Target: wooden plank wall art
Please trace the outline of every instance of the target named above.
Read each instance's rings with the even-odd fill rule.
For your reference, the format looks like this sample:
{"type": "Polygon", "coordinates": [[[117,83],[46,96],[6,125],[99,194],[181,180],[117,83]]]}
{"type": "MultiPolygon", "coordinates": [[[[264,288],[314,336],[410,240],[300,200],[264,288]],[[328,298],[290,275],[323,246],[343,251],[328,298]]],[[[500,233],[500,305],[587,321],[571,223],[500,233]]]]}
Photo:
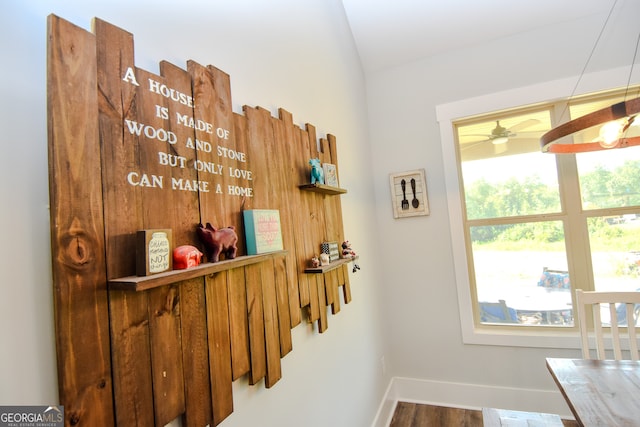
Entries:
{"type": "Polygon", "coordinates": [[[337,165],[336,141],[332,134],[318,140],[314,126],[297,127],[290,113],[281,109],[277,118],[262,108],[244,107],[243,114],[233,113],[229,76],[217,68],[188,61],[186,70],[162,61],[159,76],[134,66],[133,34],[96,18],[91,33],[51,14],[48,19],[48,116],[52,257],[60,403],[65,406],[66,425],[162,426],[179,417],[186,426],[217,425],[233,412],[232,381],[247,375],[249,383],[272,387],[283,376],[280,360],[292,350],[291,329],[305,320],[316,324],[320,333],[327,329],[329,307],[334,315],[351,300],[347,260],[342,259],[314,274],[305,269],[324,241],[344,241],[339,189],[310,184],[310,158],[337,165]],[[205,258],[199,266],[144,276],[136,276],[136,233],[141,230],[170,229],[172,246],[191,245],[205,252],[195,230],[199,223],[221,227],[234,226],[238,237],[238,255],[214,262],[205,258]],[[279,210],[283,250],[246,256],[243,210],[279,210]]]}

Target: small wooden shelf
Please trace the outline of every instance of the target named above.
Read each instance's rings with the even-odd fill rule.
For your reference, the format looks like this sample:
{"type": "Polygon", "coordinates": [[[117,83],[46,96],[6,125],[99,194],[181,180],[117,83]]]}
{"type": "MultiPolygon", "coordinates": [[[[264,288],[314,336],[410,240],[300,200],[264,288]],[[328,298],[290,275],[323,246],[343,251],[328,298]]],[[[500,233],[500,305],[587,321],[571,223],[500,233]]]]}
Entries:
{"type": "Polygon", "coordinates": [[[319,193],[332,195],[343,194],[347,192],[347,190],[337,187],[321,184],[316,183],[312,184],[304,184],[299,186],[300,190],[310,191],[319,193]]]}
{"type": "Polygon", "coordinates": [[[357,255],[356,257],[352,258],[342,258],[333,262],[332,261],[329,265],[323,266],[306,268],[304,271],[305,273],[314,274],[322,274],[337,268],[347,263],[354,261],[358,259],[357,255]]]}
{"type": "Polygon", "coordinates": [[[109,288],[115,290],[142,291],[171,284],[190,279],[205,276],[227,270],[248,265],[259,263],[273,258],[285,256],[288,251],[277,251],[258,255],[242,256],[229,260],[224,260],[213,263],[205,263],[195,267],[179,270],[173,270],[155,274],[148,276],[131,276],[120,278],[112,279],[108,281],[109,288]]]}

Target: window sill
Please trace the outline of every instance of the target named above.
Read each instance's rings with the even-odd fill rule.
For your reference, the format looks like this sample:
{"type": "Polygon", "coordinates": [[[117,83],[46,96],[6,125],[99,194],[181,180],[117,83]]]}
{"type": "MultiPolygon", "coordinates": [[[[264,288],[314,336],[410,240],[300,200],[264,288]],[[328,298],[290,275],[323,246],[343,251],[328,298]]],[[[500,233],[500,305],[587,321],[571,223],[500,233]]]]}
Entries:
{"type": "Polygon", "coordinates": [[[517,327],[511,328],[475,327],[470,330],[465,331],[463,327],[463,343],[473,345],[486,345],[516,347],[543,348],[570,349],[581,349],[580,340],[578,332],[573,328],[561,328],[559,327],[547,330],[542,330],[542,328],[524,327],[526,330],[517,327]]]}

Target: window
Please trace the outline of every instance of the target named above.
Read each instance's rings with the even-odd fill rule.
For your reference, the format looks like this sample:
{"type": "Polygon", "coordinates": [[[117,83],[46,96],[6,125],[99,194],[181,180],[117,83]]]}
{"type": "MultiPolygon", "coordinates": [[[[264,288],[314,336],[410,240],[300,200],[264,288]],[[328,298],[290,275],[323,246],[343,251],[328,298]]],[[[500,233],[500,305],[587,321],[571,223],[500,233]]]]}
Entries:
{"type": "MultiPolygon", "coordinates": [[[[640,288],[640,147],[634,147],[569,155],[555,155],[541,152],[538,138],[556,124],[585,114],[624,100],[624,92],[609,92],[591,96],[583,96],[570,102],[546,103],[477,115],[453,121],[456,159],[469,296],[474,328],[519,329],[574,330],[572,303],[575,289],[634,290],[640,288]]],[[[596,140],[599,126],[571,136],[576,142],[596,140]]],[[[640,125],[628,128],[628,136],[640,136],[640,125]]]]}

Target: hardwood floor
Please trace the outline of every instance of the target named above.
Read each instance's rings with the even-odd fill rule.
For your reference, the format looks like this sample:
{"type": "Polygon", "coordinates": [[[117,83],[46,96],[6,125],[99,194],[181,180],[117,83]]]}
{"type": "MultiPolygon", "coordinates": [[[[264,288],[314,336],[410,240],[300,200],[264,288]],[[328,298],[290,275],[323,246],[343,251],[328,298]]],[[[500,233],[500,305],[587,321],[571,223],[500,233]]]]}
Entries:
{"type": "MultiPolygon", "coordinates": [[[[483,426],[482,416],[482,412],[478,410],[461,409],[403,402],[398,402],[391,422],[389,427],[477,427],[483,426]]],[[[578,425],[575,421],[563,420],[564,427],[573,427],[578,425]]]]}
{"type": "Polygon", "coordinates": [[[421,427],[425,426],[444,427],[475,427],[482,426],[482,415],[481,411],[453,408],[403,402],[398,402],[391,422],[389,427],[421,427]]]}

